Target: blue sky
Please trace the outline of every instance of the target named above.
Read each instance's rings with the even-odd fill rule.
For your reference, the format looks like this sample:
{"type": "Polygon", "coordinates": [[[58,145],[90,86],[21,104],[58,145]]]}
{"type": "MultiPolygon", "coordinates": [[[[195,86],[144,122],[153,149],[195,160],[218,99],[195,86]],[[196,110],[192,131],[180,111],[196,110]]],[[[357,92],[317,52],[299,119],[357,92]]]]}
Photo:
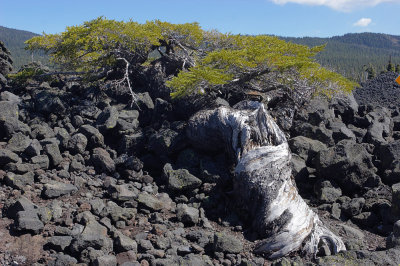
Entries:
{"type": "Polygon", "coordinates": [[[85,21],[101,16],[117,20],[127,20],[131,18],[135,21],[142,22],[158,19],[174,23],[199,22],[203,29],[216,29],[222,32],[226,32],[246,34],[272,34],[284,36],[315,36],[324,37],[338,35],[353,32],[376,32],[400,35],[400,0],[143,0],[139,1],[135,0],[96,0],[71,0],[67,1],[47,0],[0,0],[0,26],[26,30],[38,33],[57,33],[63,31],[66,26],[80,24],[85,21]]]}

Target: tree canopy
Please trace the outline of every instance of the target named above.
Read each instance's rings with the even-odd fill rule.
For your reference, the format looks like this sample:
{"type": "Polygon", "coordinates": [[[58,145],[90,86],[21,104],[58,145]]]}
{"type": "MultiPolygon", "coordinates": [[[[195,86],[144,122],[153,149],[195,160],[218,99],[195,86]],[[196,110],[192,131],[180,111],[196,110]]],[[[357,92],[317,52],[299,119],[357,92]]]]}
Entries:
{"type": "Polygon", "coordinates": [[[100,17],[91,21],[85,22],[81,25],[68,27],[64,32],[57,34],[44,34],[26,41],[28,50],[43,50],[49,53],[52,61],[68,69],[92,74],[112,69],[120,60],[126,63],[125,81],[131,82],[129,78],[135,70],[154,66],[154,62],[161,58],[172,58],[175,63],[176,69],[166,75],[166,85],[171,88],[171,97],[180,97],[196,93],[218,93],[236,88],[261,91],[279,86],[285,86],[295,89],[301,81],[318,93],[330,94],[338,90],[351,91],[356,84],[336,73],[323,68],[314,60],[314,56],[323,49],[323,45],[311,48],[281,40],[276,37],[264,35],[252,36],[225,34],[215,31],[205,31],[196,23],[174,24],[157,20],[141,24],[133,21],[123,22],[100,17]]]}

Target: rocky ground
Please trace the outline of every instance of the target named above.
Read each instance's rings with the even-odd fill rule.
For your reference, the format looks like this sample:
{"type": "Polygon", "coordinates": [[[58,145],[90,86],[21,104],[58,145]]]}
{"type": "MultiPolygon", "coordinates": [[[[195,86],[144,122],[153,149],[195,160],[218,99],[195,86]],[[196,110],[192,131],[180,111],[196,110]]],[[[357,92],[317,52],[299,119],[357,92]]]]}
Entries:
{"type": "MultiPolygon", "coordinates": [[[[0,265],[273,265],[345,265],[398,265],[400,256],[400,223],[395,223],[400,217],[400,115],[398,108],[356,101],[352,96],[338,98],[329,103],[323,99],[316,99],[296,113],[293,121],[287,119],[279,104],[270,110],[291,137],[289,141],[293,156],[293,173],[300,193],[333,231],[342,236],[348,251],[332,256],[327,246],[321,245],[317,258],[302,258],[300,251],[282,259],[272,261],[251,252],[258,238],[251,229],[249,220],[235,204],[231,175],[232,165],[223,152],[208,154],[192,148],[185,135],[186,119],[181,114],[186,109],[180,109],[167,100],[144,92],[139,94],[138,104],[132,106],[111,93],[103,94],[96,88],[61,79],[43,81],[31,80],[20,87],[3,78],[0,84],[0,237],[0,265]]],[[[226,101],[219,99],[213,105],[229,105],[226,101]]],[[[360,90],[369,90],[365,87],[354,92],[357,98],[360,90]]]]}

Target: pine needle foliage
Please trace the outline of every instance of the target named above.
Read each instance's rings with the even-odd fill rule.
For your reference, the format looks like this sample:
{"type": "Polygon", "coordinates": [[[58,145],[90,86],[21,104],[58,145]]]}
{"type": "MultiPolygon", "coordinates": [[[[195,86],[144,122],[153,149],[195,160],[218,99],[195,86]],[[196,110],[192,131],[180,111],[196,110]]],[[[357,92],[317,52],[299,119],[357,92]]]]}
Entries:
{"type": "Polygon", "coordinates": [[[52,61],[71,70],[91,72],[95,72],[105,67],[114,67],[118,59],[123,58],[129,62],[128,66],[149,66],[149,54],[159,50],[161,56],[169,56],[174,55],[180,58],[182,65],[174,75],[169,77],[166,83],[171,89],[171,97],[180,97],[196,93],[210,93],[235,87],[242,87],[251,82],[259,80],[265,81],[265,77],[272,73],[278,73],[281,78],[264,82],[266,87],[268,82],[275,84],[280,82],[290,87],[297,85],[292,79],[299,79],[306,80],[309,85],[314,88],[316,93],[331,94],[339,90],[349,92],[357,85],[338,74],[322,67],[315,61],[314,56],[319,52],[323,50],[324,46],[309,47],[284,41],[272,36],[261,35],[257,36],[248,36],[218,33],[218,31],[205,31],[196,23],[174,24],[157,20],[147,22],[142,24],[133,21],[121,22],[100,17],[91,21],[85,22],[81,25],[68,27],[64,32],[57,34],[46,34],[32,38],[26,42],[28,50],[43,50],[49,53],[52,61]]]}

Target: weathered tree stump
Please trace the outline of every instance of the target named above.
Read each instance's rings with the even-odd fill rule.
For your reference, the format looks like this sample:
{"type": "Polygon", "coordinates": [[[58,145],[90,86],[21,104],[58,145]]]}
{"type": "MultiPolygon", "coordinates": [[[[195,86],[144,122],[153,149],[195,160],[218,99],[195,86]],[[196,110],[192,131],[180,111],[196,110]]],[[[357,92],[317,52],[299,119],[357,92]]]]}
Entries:
{"type": "Polygon", "coordinates": [[[340,238],[324,227],[317,214],[313,212],[299,194],[292,178],[290,165],[291,155],[285,135],[265,109],[263,103],[246,101],[238,104],[233,108],[221,107],[214,110],[200,111],[191,118],[187,130],[187,134],[193,145],[199,148],[211,151],[224,149],[237,161],[234,180],[235,192],[239,201],[246,206],[253,220],[253,227],[264,239],[257,244],[255,252],[265,254],[272,258],[277,258],[299,248],[304,243],[303,251],[309,255],[316,255],[320,241],[324,241],[334,254],[346,248],[340,238]]]}

